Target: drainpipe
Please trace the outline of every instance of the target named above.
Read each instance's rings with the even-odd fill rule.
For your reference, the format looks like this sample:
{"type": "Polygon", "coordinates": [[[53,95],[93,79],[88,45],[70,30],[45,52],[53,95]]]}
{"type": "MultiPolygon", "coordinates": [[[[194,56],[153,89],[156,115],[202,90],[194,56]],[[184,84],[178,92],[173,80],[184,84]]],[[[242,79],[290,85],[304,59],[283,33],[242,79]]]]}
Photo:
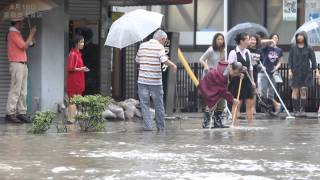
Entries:
{"type": "MultiPolygon", "coordinates": [[[[226,36],[227,36],[228,28],[228,0],[224,0],[224,33],[225,39],[227,39],[226,36]]],[[[225,51],[225,59],[226,59],[228,58],[227,54],[228,55],[227,49],[225,51]]],[[[228,46],[227,41],[225,41],[225,45],[226,49],[228,46]]]]}

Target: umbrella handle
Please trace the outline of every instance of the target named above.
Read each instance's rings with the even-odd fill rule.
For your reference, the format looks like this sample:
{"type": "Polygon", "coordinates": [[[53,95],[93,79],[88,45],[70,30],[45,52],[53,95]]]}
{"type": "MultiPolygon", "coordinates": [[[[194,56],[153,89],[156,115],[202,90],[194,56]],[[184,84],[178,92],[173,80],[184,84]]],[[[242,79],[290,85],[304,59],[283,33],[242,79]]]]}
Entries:
{"type": "MultiPolygon", "coordinates": [[[[238,105],[236,105],[233,113],[232,124],[234,127],[236,124],[236,120],[237,122],[236,117],[238,107],[238,105]]],[[[240,79],[237,95],[237,101],[239,101],[240,97],[241,87],[242,85],[243,77],[240,77],[240,79]]]]}
{"type": "Polygon", "coordinates": [[[29,16],[27,19],[29,30],[30,32],[31,30],[31,22],[29,16]]]}
{"type": "MultiPolygon", "coordinates": [[[[27,21],[29,29],[29,32],[31,32],[31,28],[32,29],[30,17],[27,17],[27,21]]],[[[29,46],[31,47],[35,45],[35,38],[33,37],[32,41],[29,46]]]]}

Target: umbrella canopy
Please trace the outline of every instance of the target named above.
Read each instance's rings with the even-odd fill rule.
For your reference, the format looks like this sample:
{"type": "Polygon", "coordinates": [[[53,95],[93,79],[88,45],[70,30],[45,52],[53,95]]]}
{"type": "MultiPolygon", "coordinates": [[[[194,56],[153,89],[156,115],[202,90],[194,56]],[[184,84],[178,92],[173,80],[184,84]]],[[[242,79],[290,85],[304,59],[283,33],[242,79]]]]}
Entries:
{"type": "Polygon", "coordinates": [[[57,7],[57,4],[51,0],[15,0],[17,1],[12,1],[14,2],[10,4],[1,9],[1,14],[0,12],[1,18],[1,20],[15,20],[23,18],[29,15],[34,14],[38,12],[46,11],[50,10],[55,7],[57,7]]]}
{"type": "Polygon", "coordinates": [[[141,41],[153,32],[159,28],[160,28],[163,16],[162,14],[154,12],[139,9],[134,11],[127,13],[117,20],[112,24],[106,40],[105,45],[118,48],[123,48],[127,46],[135,43],[141,41]]]}
{"type": "Polygon", "coordinates": [[[251,35],[252,34],[256,34],[257,32],[261,32],[265,34],[267,36],[269,36],[269,34],[266,28],[258,24],[249,22],[245,22],[247,23],[242,23],[237,25],[230,29],[227,33],[227,42],[228,46],[236,46],[236,43],[234,39],[235,39],[236,35],[240,33],[245,32],[251,35]]]}
{"type": "Polygon", "coordinates": [[[291,43],[295,43],[295,36],[298,32],[302,32],[303,31],[307,34],[308,38],[308,44],[312,46],[315,46],[320,44],[320,18],[316,18],[316,19],[309,21],[305,23],[300,27],[298,29],[295,33],[293,37],[292,38],[291,43]]]}

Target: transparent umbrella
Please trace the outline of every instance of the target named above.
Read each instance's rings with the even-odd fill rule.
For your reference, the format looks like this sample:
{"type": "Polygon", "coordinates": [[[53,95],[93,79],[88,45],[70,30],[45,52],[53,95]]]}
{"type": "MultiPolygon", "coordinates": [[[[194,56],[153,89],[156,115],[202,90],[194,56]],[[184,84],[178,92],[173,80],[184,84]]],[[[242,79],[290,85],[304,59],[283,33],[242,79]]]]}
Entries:
{"type": "Polygon", "coordinates": [[[120,48],[120,49],[135,43],[141,41],[161,26],[163,15],[155,12],[140,9],[127,13],[120,18],[112,24],[106,40],[105,45],[113,47],[120,48]]]}
{"type": "Polygon", "coordinates": [[[236,46],[235,38],[237,34],[244,32],[248,33],[249,35],[254,34],[258,33],[256,32],[261,32],[265,34],[265,36],[269,36],[269,34],[266,28],[259,24],[248,22],[244,23],[242,23],[237,25],[230,29],[227,33],[227,42],[228,46],[236,46]]]}
{"type": "Polygon", "coordinates": [[[302,32],[303,31],[307,34],[308,38],[308,44],[312,46],[316,46],[320,45],[320,18],[316,18],[316,19],[309,21],[305,23],[301,26],[297,30],[292,38],[291,43],[295,43],[295,36],[298,32],[302,32]]]}

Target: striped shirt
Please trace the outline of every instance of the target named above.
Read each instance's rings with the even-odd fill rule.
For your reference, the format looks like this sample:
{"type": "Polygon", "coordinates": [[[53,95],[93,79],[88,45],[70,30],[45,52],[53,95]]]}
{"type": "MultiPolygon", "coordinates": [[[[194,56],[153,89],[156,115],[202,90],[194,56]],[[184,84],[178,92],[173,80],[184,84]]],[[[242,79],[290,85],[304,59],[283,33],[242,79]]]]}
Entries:
{"type": "Polygon", "coordinates": [[[136,61],[139,65],[139,70],[138,83],[148,85],[162,85],[162,78],[161,63],[168,61],[168,58],[165,52],[165,49],[163,45],[158,41],[154,39],[152,39],[147,42],[141,44],[136,57],[136,61]]]}

